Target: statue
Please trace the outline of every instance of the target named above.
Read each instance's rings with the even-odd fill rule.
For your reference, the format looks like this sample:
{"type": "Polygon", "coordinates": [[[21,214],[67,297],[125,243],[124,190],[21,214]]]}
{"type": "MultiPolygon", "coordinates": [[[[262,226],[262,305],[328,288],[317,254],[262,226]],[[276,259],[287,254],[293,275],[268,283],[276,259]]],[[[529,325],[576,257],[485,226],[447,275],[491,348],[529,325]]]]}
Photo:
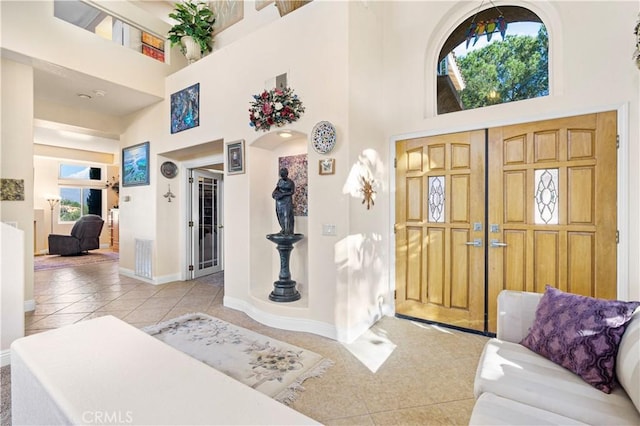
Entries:
{"type": "Polygon", "coordinates": [[[277,302],[291,302],[301,299],[301,294],[296,288],[296,281],[292,280],[289,266],[290,256],[295,244],[303,238],[303,234],[294,234],[294,209],[293,196],[295,188],[295,184],[288,176],[288,168],[280,168],[279,173],[280,177],[275,188],[272,193],[272,197],[275,201],[275,208],[277,217],[281,230],[277,233],[267,235],[266,238],[275,244],[280,258],[280,272],[277,281],[274,282],[274,289],[269,296],[269,300],[277,302]]]}
{"type": "Polygon", "coordinates": [[[293,196],[295,189],[295,184],[288,176],[288,168],[280,168],[280,177],[275,188],[272,193],[272,197],[275,201],[275,204],[277,219],[281,228],[280,234],[287,235],[292,235],[294,232],[294,213],[293,196]]]}

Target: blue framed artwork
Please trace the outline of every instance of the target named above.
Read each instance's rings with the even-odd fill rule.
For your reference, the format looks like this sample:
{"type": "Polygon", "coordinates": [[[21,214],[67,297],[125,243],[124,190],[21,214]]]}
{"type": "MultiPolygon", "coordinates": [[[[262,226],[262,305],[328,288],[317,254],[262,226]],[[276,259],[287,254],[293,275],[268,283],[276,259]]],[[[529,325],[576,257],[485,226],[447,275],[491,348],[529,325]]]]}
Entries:
{"type": "Polygon", "coordinates": [[[149,185],[149,142],[146,142],[128,147],[122,149],[122,168],[123,174],[122,183],[123,187],[145,185],[149,185]]]}
{"type": "Polygon", "coordinates": [[[199,93],[200,83],[196,84],[172,94],[171,97],[171,133],[173,134],[188,129],[199,126],[199,93]]]}

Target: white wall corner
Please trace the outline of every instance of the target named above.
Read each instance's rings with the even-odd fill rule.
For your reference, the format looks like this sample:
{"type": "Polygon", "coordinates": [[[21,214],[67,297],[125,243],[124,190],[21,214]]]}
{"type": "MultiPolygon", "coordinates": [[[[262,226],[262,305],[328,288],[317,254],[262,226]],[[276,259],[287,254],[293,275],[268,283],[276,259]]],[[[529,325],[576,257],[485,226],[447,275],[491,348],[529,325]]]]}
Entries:
{"type": "Polygon", "coordinates": [[[10,365],[10,356],[11,350],[8,349],[0,351],[0,367],[3,367],[7,365],[10,365]]]}

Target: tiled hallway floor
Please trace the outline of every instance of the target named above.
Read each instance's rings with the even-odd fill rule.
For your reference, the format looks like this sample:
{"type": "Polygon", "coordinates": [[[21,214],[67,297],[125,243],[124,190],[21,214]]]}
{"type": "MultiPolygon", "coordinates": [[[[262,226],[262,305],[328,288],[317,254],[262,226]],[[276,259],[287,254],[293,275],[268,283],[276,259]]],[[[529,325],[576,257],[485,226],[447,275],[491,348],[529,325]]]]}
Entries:
{"type": "Polygon", "coordinates": [[[26,335],[105,315],[113,315],[137,327],[147,326],[191,312],[202,312],[269,336],[316,352],[335,361],[335,365],[328,370],[322,378],[308,379],[304,384],[306,389],[291,407],[325,424],[348,425],[416,425],[467,424],[473,405],[473,378],[485,337],[389,317],[382,318],[359,342],[360,351],[329,339],[311,334],[275,329],[260,324],[241,312],[222,306],[224,277],[220,273],[191,281],[154,285],[119,275],[117,261],[70,268],[35,272],[36,311],[26,314],[26,335]],[[376,371],[372,360],[386,359],[376,371]]]}

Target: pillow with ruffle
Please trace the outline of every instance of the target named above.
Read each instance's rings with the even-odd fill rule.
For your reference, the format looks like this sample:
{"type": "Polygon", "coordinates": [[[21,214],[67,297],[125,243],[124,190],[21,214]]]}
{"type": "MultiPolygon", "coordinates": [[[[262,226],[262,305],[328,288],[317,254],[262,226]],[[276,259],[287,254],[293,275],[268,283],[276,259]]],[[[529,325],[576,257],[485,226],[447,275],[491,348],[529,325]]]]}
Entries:
{"type": "Polygon", "coordinates": [[[615,386],[615,363],[620,341],[635,310],[640,306],[640,302],[632,302],[598,299],[564,292],[548,285],[537,307],[535,319],[526,337],[521,341],[522,345],[571,371],[596,388],[609,394],[615,386]]]}

